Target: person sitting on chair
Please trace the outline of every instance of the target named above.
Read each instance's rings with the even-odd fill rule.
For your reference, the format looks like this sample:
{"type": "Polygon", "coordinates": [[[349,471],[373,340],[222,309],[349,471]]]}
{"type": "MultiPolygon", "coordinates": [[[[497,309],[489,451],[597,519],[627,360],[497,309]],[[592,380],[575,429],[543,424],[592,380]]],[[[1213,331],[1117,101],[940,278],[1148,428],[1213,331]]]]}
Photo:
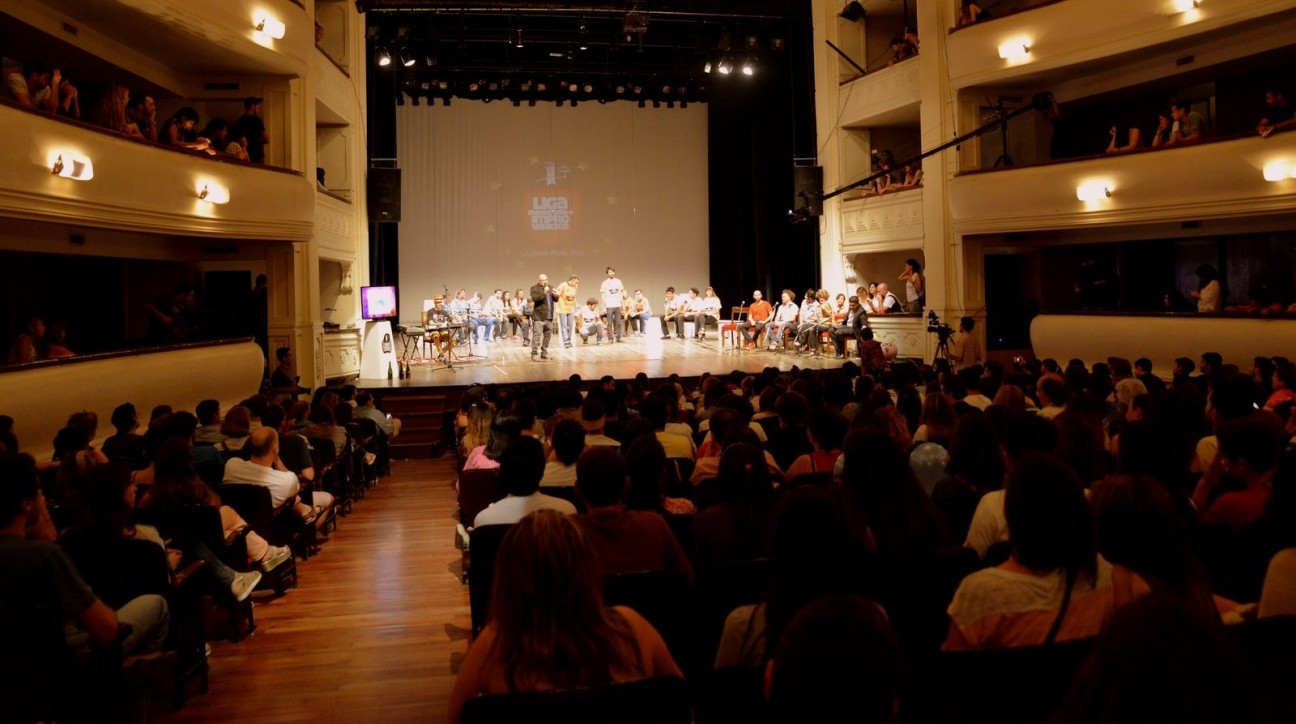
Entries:
{"type": "Polygon", "coordinates": [[[796,329],[799,310],[794,301],[794,292],[790,289],[783,289],[781,296],[781,303],[775,312],[773,319],[769,324],[767,334],[769,350],[773,350],[782,345],[788,329],[796,329]]]}
{"type": "Polygon", "coordinates": [[[839,360],[845,357],[846,338],[858,338],[864,323],[865,314],[857,296],[850,296],[846,315],[841,323],[833,326],[830,331],[830,335],[836,349],[836,356],[839,360]]]}
{"type": "Polygon", "coordinates": [[[773,315],[773,309],[769,302],[765,301],[761,290],[753,290],[753,300],[747,311],[747,319],[738,325],[741,330],[745,340],[747,349],[754,349],[757,343],[757,339],[770,322],[773,315]]]}
{"type": "Polygon", "coordinates": [[[499,475],[508,493],[506,497],[492,504],[477,514],[473,522],[473,528],[488,525],[502,525],[515,524],[532,512],[543,509],[554,510],[560,513],[572,515],[577,512],[572,502],[540,493],[539,488],[545,469],[543,445],[536,438],[520,437],[507,447],[500,460],[499,475]]]}
{"type": "MultiPolygon", "coordinates": [[[[588,340],[591,335],[596,336],[596,344],[602,344],[606,329],[597,307],[598,300],[592,297],[587,299],[586,306],[580,310],[579,331],[583,344],[588,344],[588,340]]],[[[609,315],[619,314],[619,307],[609,310],[609,315]]]]}
{"type": "Polygon", "coordinates": [[[670,338],[670,325],[683,313],[685,300],[677,296],[673,286],[670,286],[666,289],[663,307],[663,315],[661,320],[662,338],[664,340],[670,338]]]}
{"type": "Polygon", "coordinates": [[[714,321],[718,328],[722,307],[722,303],[712,287],[708,286],[704,291],[704,295],[701,301],[701,312],[695,320],[695,338],[705,338],[705,332],[708,321],[714,321]]]}
{"type": "Polygon", "coordinates": [[[699,290],[695,287],[691,287],[688,297],[680,302],[678,313],[674,318],[677,339],[684,339],[684,323],[689,322],[695,322],[695,338],[697,334],[697,324],[703,313],[702,299],[699,295],[699,290]]]}
{"type": "Polygon", "coordinates": [[[631,331],[637,327],[638,336],[644,336],[646,332],[646,326],[653,314],[649,303],[640,289],[636,289],[628,309],[628,319],[631,331]]]}
{"type": "Polygon", "coordinates": [[[456,340],[455,328],[461,323],[461,319],[445,306],[444,296],[438,295],[434,297],[434,306],[427,311],[426,338],[437,350],[437,360],[443,360],[449,351],[454,347],[456,340]]]}
{"type": "Polygon", "coordinates": [[[465,655],[450,696],[448,718],[450,724],[458,724],[464,704],[478,695],[569,689],[655,677],[683,677],[661,636],[640,614],[627,607],[605,605],[594,544],[568,515],[540,509],[521,519],[505,536],[498,554],[488,622],[465,655]]]}
{"type": "Polygon", "coordinates": [[[521,331],[524,346],[529,346],[530,340],[530,318],[532,305],[525,295],[524,289],[517,289],[513,298],[509,300],[508,310],[506,318],[510,325],[513,339],[517,338],[519,329],[521,331]]]}
{"type": "Polygon", "coordinates": [[[333,506],[333,495],[319,490],[313,492],[311,505],[304,504],[298,495],[300,483],[297,475],[287,469],[279,457],[279,440],[277,430],[263,427],[251,432],[246,444],[251,453],[248,461],[234,456],[226,461],[223,484],[251,484],[264,486],[270,490],[272,505],[277,508],[290,500],[294,501],[294,510],[304,522],[312,522],[321,528],[329,517],[326,513],[333,506]]]}

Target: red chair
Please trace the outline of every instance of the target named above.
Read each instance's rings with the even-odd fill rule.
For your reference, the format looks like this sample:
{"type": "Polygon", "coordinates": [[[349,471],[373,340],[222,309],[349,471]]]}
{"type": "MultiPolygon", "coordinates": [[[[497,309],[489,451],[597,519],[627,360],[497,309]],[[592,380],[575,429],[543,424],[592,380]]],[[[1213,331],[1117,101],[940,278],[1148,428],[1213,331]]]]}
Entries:
{"type": "Polygon", "coordinates": [[[744,315],[748,314],[748,307],[742,306],[731,307],[731,316],[728,321],[720,325],[719,331],[721,342],[721,348],[724,348],[726,340],[735,348],[740,347],[741,343],[738,339],[741,333],[741,328],[740,324],[743,320],[744,315]]]}

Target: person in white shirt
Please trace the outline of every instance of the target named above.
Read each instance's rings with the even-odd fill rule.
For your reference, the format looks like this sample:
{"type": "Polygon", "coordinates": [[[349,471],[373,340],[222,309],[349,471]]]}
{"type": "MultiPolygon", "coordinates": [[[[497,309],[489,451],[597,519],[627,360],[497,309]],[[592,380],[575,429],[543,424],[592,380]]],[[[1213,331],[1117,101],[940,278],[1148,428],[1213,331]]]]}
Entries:
{"type": "Polygon", "coordinates": [[[796,329],[799,309],[794,301],[794,292],[790,289],[783,289],[781,296],[781,303],[776,309],[773,320],[768,327],[767,336],[770,351],[781,348],[788,329],[796,329]]]}
{"type": "Polygon", "coordinates": [[[481,320],[482,325],[486,327],[486,332],[483,336],[484,341],[490,341],[494,339],[498,339],[502,332],[506,319],[506,310],[503,298],[503,290],[496,289],[483,305],[482,309],[481,320]]]}
{"type": "Polygon", "coordinates": [[[874,301],[874,313],[881,315],[899,313],[903,311],[902,305],[898,297],[890,291],[887,283],[879,283],[877,287],[878,296],[874,301]]]}
{"type": "Polygon", "coordinates": [[[715,293],[714,288],[707,286],[704,291],[704,295],[701,302],[701,312],[695,320],[695,338],[705,338],[705,331],[708,320],[713,320],[718,328],[721,315],[722,305],[721,301],[715,293]]]}
{"type": "Polygon", "coordinates": [[[550,460],[546,463],[541,486],[574,486],[576,479],[576,464],[585,447],[586,434],[582,422],[568,418],[560,421],[554,426],[550,439],[552,450],[550,460]]]}
{"type": "Polygon", "coordinates": [[[601,284],[600,291],[608,319],[608,335],[610,340],[621,343],[624,330],[624,318],[622,312],[623,302],[627,297],[623,282],[616,277],[616,270],[609,265],[606,269],[607,278],[601,284]]]}
{"type": "Polygon", "coordinates": [[[671,338],[670,326],[682,314],[685,300],[681,297],[677,297],[674,287],[672,286],[666,288],[665,299],[663,305],[663,315],[661,320],[662,336],[663,340],[671,338]]]}
{"type": "Polygon", "coordinates": [[[697,336],[698,322],[703,311],[702,302],[698,288],[692,286],[688,295],[680,304],[679,312],[675,318],[676,337],[684,340],[684,322],[695,322],[695,337],[697,336]]]}
{"type": "MultiPolygon", "coordinates": [[[[601,345],[604,339],[605,328],[597,307],[599,301],[592,297],[587,300],[586,306],[579,311],[579,331],[583,344],[587,344],[591,335],[596,336],[596,343],[601,345]]],[[[613,314],[609,314],[609,317],[619,315],[619,305],[613,314]]]]}
{"type": "Polygon", "coordinates": [[[302,504],[298,496],[300,485],[297,475],[287,469],[279,458],[279,441],[277,432],[271,428],[262,427],[251,432],[245,445],[250,450],[250,459],[231,458],[226,464],[223,479],[224,484],[254,484],[269,488],[273,507],[277,508],[290,500],[295,501],[294,511],[306,521],[314,520],[321,526],[328,518],[326,514],[333,504],[333,495],[322,491],[313,491],[313,505],[302,504]]]}
{"type": "Polygon", "coordinates": [[[509,445],[500,458],[499,477],[508,493],[505,498],[492,504],[478,514],[472,523],[474,528],[489,525],[515,524],[532,512],[543,509],[549,509],[570,515],[577,513],[575,506],[571,502],[539,493],[539,488],[545,469],[543,446],[538,440],[528,437],[522,437],[509,445]]]}
{"type": "Polygon", "coordinates": [[[600,399],[587,399],[582,406],[581,417],[581,423],[585,431],[585,446],[605,446],[620,447],[620,442],[604,435],[606,419],[605,407],[600,399]]]}

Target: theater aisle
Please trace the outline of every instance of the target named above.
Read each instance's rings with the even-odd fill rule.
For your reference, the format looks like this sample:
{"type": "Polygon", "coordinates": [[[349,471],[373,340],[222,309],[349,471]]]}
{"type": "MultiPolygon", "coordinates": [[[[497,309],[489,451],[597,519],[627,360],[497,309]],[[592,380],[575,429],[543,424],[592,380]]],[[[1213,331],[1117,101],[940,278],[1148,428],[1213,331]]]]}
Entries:
{"type": "Polygon", "coordinates": [[[257,632],[240,643],[212,642],[210,693],[191,697],[186,708],[176,713],[160,702],[154,706],[154,722],[214,721],[443,721],[455,671],[466,650],[469,615],[467,589],[458,582],[460,555],[453,545],[456,499],[451,483],[453,455],[434,460],[393,461],[392,473],[360,500],[319,555],[299,564],[300,585],[281,598],[255,604],[257,632]]]}

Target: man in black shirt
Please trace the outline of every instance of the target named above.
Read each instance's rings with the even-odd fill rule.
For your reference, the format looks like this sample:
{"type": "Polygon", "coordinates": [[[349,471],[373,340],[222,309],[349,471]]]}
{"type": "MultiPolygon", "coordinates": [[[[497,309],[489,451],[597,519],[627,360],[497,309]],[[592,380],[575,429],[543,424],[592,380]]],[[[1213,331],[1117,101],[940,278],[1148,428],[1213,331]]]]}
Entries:
{"type": "Polygon", "coordinates": [[[236,128],[247,139],[247,151],[249,160],[255,163],[265,163],[265,151],[264,147],[270,140],[263,119],[261,118],[263,98],[253,96],[244,99],[245,113],[236,122],[236,128]]]}
{"type": "Polygon", "coordinates": [[[271,376],[271,383],[272,393],[277,398],[281,396],[287,396],[294,399],[303,392],[309,391],[299,386],[298,382],[299,378],[292,374],[294,359],[291,349],[287,347],[281,347],[276,350],[276,355],[279,365],[273,372],[271,376]]]}
{"type": "Polygon", "coordinates": [[[531,346],[531,360],[536,361],[543,359],[548,359],[547,349],[549,345],[552,331],[550,324],[553,318],[553,302],[557,297],[557,292],[550,287],[547,275],[540,273],[536,284],[531,287],[530,296],[533,303],[531,346]],[[541,332],[543,332],[543,341],[541,341],[541,332]],[[539,328],[534,327],[538,324],[539,328]]]}

